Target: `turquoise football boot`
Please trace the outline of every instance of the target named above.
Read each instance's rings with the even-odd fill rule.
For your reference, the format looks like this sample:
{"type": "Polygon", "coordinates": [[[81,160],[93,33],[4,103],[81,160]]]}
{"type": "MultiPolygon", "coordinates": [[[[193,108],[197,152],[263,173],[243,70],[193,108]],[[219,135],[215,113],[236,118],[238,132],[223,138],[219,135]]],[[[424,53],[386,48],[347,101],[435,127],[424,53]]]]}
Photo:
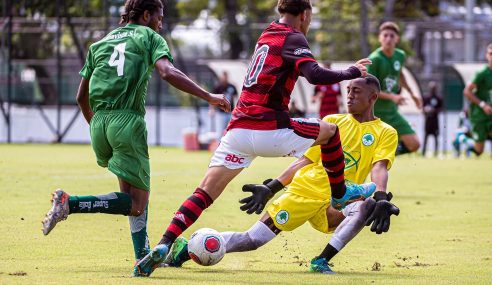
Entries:
{"type": "Polygon", "coordinates": [[[357,201],[361,201],[372,196],[376,189],[376,184],[372,182],[363,184],[355,184],[345,179],[346,190],[345,195],[341,198],[333,198],[332,196],[331,202],[331,206],[338,210],[342,210],[345,206],[349,204],[357,201]]]}
{"type": "Polygon", "coordinates": [[[137,263],[134,268],[134,277],[149,277],[152,273],[164,260],[170,248],[165,244],[159,244],[148,254],[137,263]]]}
{"type": "Polygon", "coordinates": [[[310,261],[310,272],[320,273],[325,274],[337,274],[333,271],[332,271],[328,264],[327,260],[324,258],[316,258],[310,261]]]}

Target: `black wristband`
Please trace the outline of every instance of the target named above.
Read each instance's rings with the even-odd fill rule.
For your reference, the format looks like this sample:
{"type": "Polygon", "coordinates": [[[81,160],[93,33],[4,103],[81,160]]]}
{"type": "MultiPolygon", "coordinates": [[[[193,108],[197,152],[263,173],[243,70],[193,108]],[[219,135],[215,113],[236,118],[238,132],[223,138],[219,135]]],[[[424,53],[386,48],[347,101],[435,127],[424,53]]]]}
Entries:
{"type": "Polygon", "coordinates": [[[392,196],[392,194],[391,192],[387,193],[382,191],[376,191],[374,194],[373,198],[377,201],[384,200],[388,201],[391,200],[392,196]]]}
{"type": "Polygon", "coordinates": [[[278,192],[284,188],[284,185],[281,184],[279,180],[275,179],[265,184],[274,194],[278,192]]]}

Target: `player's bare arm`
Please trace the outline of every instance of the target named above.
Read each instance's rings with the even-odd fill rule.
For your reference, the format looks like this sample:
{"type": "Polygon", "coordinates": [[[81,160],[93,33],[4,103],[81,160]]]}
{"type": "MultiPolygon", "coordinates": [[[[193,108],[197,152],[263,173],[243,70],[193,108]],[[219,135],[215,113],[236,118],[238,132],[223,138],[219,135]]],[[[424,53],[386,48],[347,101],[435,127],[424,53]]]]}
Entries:
{"type": "Polygon", "coordinates": [[[298,159],[291,164],[290,164],[288,168],[285,169],[277,179],[280,183],[285,186],[289,185],[292,181],[293,177],[294,177],[296,172],[305,166],[310,164],[314,162],[305,156],[302,156],[302,157],[298,159]]]}
{"type": "Polygon", "coordinates": [[[212,94],[208,92],[199,86],[188,77],[181,71],[175,67],[166,57],[160,59],[156,62],[155,66],[159,73],[162,79],[167,81],[173,86],[178,89],[188,93],[205,100],[210,104],[219,108],[226,112],[230,112],[231,108],[231,104],[225,97],[223,94],[212,94]]]}
{"type": "Polygon", "coordinates": [[[422,109],[423,103],[423,101],[421,97],[414,94],[412,90],[409,86],[406,80],[406,78],[403,72],[401,74],[400,80],[401,86],[407,90],[410,94],[411,97],[416,105],[418,109],[422,109]]]}
{"type": "Polygon", "coordinates": [[[91,120],[94,115],[89,103],[89,80],[82,78],[79,87],[76,98],[78,105],[82,112],[84,117],[89,124],[91,120]]]}
{"type": "Polygon", "coordinates": [[[402,96],[384,92],[380,92],[379,95],[378,100],[389,100],[394,102],[395,104],[400,105],[404,105],[406,102],[405,98],[402,96]]]}
{"type": "Polygon", "coordinates": [[[387,171],[388,160],[384,160],[374,163],[371,172],[371,179],[376,185],[376,191],[374,194],[374,198],[376,202],[374,209],[367,219],[366,222],[366,226],[372,225],[370,230],[379,234],[388,231],[390,226],[390,215],[399,215],[399,208],[389,202],[393,197],[391,193],[386,191],[388,179],[388,169],[387,171]]]}
{"type": "Polygon", "coordinates": [[[381,160],[374,163],[372,168],[371,175],[371,181],[375,183],[376,185],[376,191],[378,191],[387,192],[388,174],[388,170],[387,168],[388,164],[388,160],[381,160]]]}
{"type": "Polygon", "coordinates": [[[482,101],[475,95],[474,90],[476,90],[477,86],[475,83],[469,83],[465,88],[463,94],[464,92],[465,97],[472,103],[477,105],[480,106],[487,115],[492,115],[492,106],[483,101],[482,101]]]}

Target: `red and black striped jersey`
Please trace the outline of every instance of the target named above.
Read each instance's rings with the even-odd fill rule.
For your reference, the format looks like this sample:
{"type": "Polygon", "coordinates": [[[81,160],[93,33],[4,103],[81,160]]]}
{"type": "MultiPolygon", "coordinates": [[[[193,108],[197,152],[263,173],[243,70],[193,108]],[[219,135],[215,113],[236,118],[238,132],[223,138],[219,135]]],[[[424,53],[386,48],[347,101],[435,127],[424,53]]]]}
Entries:
{"type": "Polygon", "coordinates": [[[250,62],[239,100],[232,114],[232,118],[227,129],[237,128],[259,130],[272,130],[286,128],[290,128],[291,124],[288,109],[291,93],[300,74],[299,66],[302,62],[311,61],[315,62],[304,34],[290,26],[277,21],[270,24],[257,41],[255,51],[250,62]]]}
{"type": "Polygon", "coordinates": [[[319,116],[322,120],[326,115],[337,114],[339,113],[339,107],[338,96],[341,95],[340,84],[338,83],[327,85],[317,85],[315,88],[315,95],[322,92],[322,95],[319,112],[319,116]]]}

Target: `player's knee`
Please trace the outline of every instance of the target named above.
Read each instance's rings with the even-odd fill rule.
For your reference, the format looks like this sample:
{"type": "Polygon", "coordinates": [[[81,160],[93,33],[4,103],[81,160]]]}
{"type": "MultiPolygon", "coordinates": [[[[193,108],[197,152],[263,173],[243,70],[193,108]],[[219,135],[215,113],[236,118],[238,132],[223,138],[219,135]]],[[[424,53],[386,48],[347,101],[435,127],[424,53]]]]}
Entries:
{"type": "Polygon", "coordinates": [[[337,127],[335,124],[324,122],[326,121],[320,121],[320,131],[318,137],[316,141],[319,144],[324,144],[328,143],[332,136],[335,134],[337,127]]]}
{"type": "Polygon", "coordinates": [[[480,156],[484,151],[484,143],[478,142],[476,143],[475,143],[474,147],[474,151],[477,156],[480,156]]]}
{"type": "Polygon", "coordinates": [[[419,141],[415,139],[414,140],[410,140],[406,142],[405,143],[404,141],[405,145],[410,152],[414,152],[418,150],[420,147],[421,146],[419,141]]]}
{"type": "Polygon", "coordinates": [[[130,210],[129,216],[139,216],[143,214],[145,210],[145,206],[143,205],[132,205],[131,212],[130,210]]]}

